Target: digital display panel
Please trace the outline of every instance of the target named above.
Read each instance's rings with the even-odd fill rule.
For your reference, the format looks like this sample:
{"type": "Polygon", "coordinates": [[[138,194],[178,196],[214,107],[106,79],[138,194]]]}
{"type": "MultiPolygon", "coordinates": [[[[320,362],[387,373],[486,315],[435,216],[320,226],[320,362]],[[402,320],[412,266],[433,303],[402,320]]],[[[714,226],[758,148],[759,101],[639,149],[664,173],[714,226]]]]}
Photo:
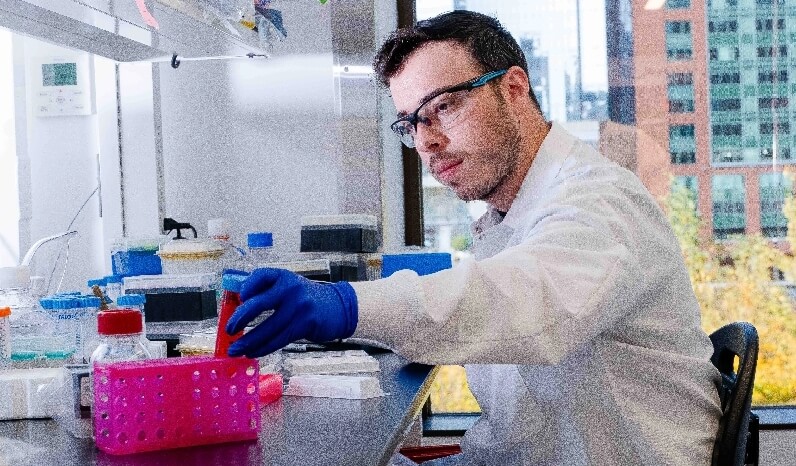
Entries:
{"type": "Polygon", "coordinates": [[[42,68],[43,86],[64,86],[77,85],[77,70],[76,63],[50,63],[48,64],[43,64],[42,68]]]}

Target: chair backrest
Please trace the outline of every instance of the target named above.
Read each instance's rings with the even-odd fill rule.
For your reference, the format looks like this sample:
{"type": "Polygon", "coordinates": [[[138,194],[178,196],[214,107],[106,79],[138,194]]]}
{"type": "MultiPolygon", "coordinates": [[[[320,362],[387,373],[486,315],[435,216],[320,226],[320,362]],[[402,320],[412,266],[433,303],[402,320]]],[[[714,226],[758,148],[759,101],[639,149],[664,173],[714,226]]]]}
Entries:
{"type": "Polygon", "coordinates": [[[736,322],[724,326],[710,335],[714,350],[711,361],[723,375],[719,390],[723,414],[721,418],[713,454],[713,465],[743,465],[745,456],[751,411],[751,400],[758,353],[758,337],[756,329],[751,324],[744,322],[736,322]],[[739,359],[737,374],[734,369],[736,355],[739,359]]]}

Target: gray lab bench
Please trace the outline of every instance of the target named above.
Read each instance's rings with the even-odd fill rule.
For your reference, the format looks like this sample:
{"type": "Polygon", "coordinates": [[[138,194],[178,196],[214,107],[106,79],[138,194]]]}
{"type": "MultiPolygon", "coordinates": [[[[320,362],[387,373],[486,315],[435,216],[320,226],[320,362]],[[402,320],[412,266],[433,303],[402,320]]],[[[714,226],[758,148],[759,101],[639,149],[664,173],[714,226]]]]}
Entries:
{"type": "Polygon", "coordinates": [[[427,397],[429,388],[436,372],[434,367],[410,363],[395,353],[374,354],[381,364],[380,377],[382,388],[389,396],[365,400],[353,400],[295,397],[283,397],[278,401],[262,407],[262,429],[258,441],[213,445],[124,456],[114,456],[98,451],[90,439],[76,439],[52,420],[0,421],[0,463],[18,466],[67,465],[137,466],[150,465],[239,465],[258,464],[280,466],[342,465],[365,466],[385,464],[427,397]]]}

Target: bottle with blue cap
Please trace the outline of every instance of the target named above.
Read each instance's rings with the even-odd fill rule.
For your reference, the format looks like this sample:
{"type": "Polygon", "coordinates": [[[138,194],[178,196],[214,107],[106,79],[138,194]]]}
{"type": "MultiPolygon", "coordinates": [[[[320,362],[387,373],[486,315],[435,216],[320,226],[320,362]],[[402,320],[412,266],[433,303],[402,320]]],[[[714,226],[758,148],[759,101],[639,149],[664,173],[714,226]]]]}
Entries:
{"type": "Polygon", "coordinates": [[[260,267],[271,262],[275,262],[273,250],[273,236],[271,232],[250,232],[247,236],[248,253],[247,258],[247,263],[252,269],[260,267]]]}
{"type": "Polygon", "coordinates": [[[81,349],[83,344],[80,326],[80,320],[83,314],[83,300],[79,295],[71,294],[64,294],[53,299],[53,308],[51,311],[51,316],[56,319],[56,333],[67,334],[74,343],[74,349],[79,359],[83,359],[81,349]]]}
{"type": "Polygon", "coordinates": [[[122,285],[123,277],[119,275],[111,275],[106,277],[105,278],[106,282],[105,291],[106,296],[114,303],[122,293],[122,285]]]}
{"type": "Polygon", "coordinates": [[[233,243],[231,238],[230,231],[231,227],[229,221],[225,218],[208,219],[208,237],[212,239],[224,247],[225,251],[219,260],[222,269],[235,268],[243,267],[247,251],[233,243]]]}
{"type": "Polygon", "coordinates": [[[52,323],[52,333],[51,344],[45,345],[52,348],[45,351],[45,356],[49,358],[65,357],[74,353],[74,359],[79,363],[85,361],[86,349],[97,333],[91,329],[96,326],[96,315],[100,308],[101,299],[94,296],[89,296],[72,293],[60,293],[40,299],[40,306],[47,315],[52,323]]]}
{"type": "Polygon", "coordinates": [[[76,321],[70,319],[80,301],[72,295],[54,295],[40,299],[39,303],[42,310],[42,317],[50,323],[45,330],[36,335],[30,335],[25,338],[19,337],[19,345],[13,350],[12,359],[65,359],[70,357],[75,353],[77,345],[77,328],[76,321]]]}

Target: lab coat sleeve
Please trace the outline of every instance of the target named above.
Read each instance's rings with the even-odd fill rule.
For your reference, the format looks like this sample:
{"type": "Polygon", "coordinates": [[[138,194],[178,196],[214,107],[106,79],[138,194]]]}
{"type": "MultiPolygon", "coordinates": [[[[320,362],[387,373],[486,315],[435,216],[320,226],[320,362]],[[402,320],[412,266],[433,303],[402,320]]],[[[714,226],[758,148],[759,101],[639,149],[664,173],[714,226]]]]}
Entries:
{"type": "MultiPolygon", "coordinates": [[[[658,274],[643,270],[638,254],[633,251],[639,240],[630,223],[608,225],[604,216],[590,214],[571,206],[553,210],[537,222],[521,243],[482,261],[468,260],[451,269],[421,277],[411,271],[400,271],[385,279],[352,284],[358,296],[359,322],[354,336],[381,341],[411,360],[431,364],[487,363],[492,364],[555,364],[580,345],[605,331],[637,307],[649,286],[647,277],[658,274]]],[[[643,264],[645,268],[654,268],[654,264],[643,264]]]]}

